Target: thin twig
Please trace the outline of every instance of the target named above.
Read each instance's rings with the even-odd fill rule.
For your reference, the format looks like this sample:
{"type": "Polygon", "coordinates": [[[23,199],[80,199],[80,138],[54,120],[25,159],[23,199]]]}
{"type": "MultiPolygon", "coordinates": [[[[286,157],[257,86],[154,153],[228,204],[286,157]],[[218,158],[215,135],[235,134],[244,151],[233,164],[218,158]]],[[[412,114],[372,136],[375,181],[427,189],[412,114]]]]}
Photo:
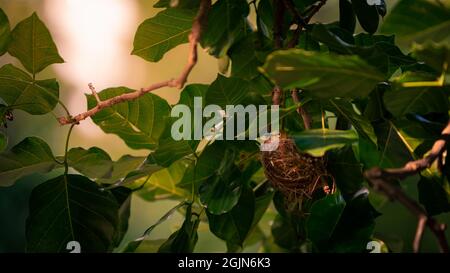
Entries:
{"type": "Polygon", "coordinates": [[[415,236],[413,243],[413,248],[414,252],[418,252],[425,227],[426,226],[431,230],[437,239],[441,252],[449,253],[449,246],[445,234],[446,225],[438,222],[434,218],[430,217],[420,204],[406,195],[401,188],[393,184],[392,181],[398,179],[404,179],[409,176],[417,174],[431,166],[436,160],[440,159],[443,154],[446,150],[450,133],[450,120],[442,132],[442,137],[436,141],[431,149],[424,158],[409,162],[402,168],[394,169],[382,169],[378,167],[373,168],[365,172],[365,176],[369,181],[373,187],[386,195],[392,200],[397,200],[415,215],[419,218],[415,236]]]}
{"type": "MultiPolygon", "coordinates": [[[[305,130],[308,130],[312,128],[312,119],[311,117],[304,107],[300,106],[297,109],[297,113],[300,115],[302,119],[304,124],[305,130]]],[[[298,95],[298,91],[299,90],[295,89],[291,91],[291,95],[295,104],[299,104],[300,102],[298,95]]]]}
{"type": "Polygon", "coordinates": [[[175,79],[168,80],[154,84],[148,87],[137,90],[133,92],[114,97],[104,101],[100,101],[97,94],[94,89],[90,87],[90,89],[97,101],[97,106],[85,112],[72,117],[61,117],[57,119],[61,125],[76,124],[83,120],[96,114],[105,108],[127,101],[132,101],[152,91],[165,87],[174,87],[180,89],[184,87],[192,70],[196,65],[198,58],[197,48],[203,32],[206,26],[209,11],[211,7],[211,0],[202,0],[199,9],[198,13],[193,23],[191,34],[189,36],[189,41],[190,49],[188,61],[179,77],[175,79]]]}

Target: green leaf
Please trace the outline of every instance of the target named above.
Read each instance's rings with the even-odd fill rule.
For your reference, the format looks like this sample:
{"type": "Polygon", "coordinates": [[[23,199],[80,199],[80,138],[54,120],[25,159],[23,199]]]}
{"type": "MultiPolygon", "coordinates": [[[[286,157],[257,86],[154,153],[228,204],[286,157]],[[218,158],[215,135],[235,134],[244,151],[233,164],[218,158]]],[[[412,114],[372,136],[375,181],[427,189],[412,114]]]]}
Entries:
{"type": "Polygon", "coordinates": [[[156,62],[162,59],[165,53],[179,45],[188,42],[188,37],[191,31],[193,20],[195,16],[195,11],[188,9],[167,9],[160,12],[154,17],[146,20],[140,25],[136,33],[134,41],[134,47],[132,54],[151,62],[156,62]]]}
{"type": "Polygon", "coordinates": [[[210,86],[206,94],[205,104],[207,105],[214,104],[218,105],[224,109],[225,109],[226,105],[237,105],[241,103],[249,90],[249,84],[247,81],[237,78],[228,78],[223,76],[219,74],[217,78],[210,86]]]}
{"type": "Polygon", "coordinates": [[[384,80],[384,76],[374,68],[356,56],[344,56],[306,51],[297,49],[280,51],[270,54],[261,71],[277,83],[276,84],[285,89],[300,88],[309,90],[313,96],[325,99],[337,97],[346,97],[350,98],[365,97],[374,89],[377,83],[384,80]]]}
{"type": "Polygon", "coordinates": [[[342,197],[339,193],[334,193],[336,194],[326,196],[326,197],[315,202],[312,206],[310,211],[310,215],[307,220],[306,225],[307,232],[308,238],[312,241],[314,245],[319,246],[328,241],[332,236],[334,231],[345,208],[346,203],[342,197]]]}
{"type": "Polygon", "coordinates": [[[233,77],[237,77],[242,78],[247,80],[251,80],[255,78],[260,75],[258,68],[263,62],[266,56],[269,51],[269,47],[263,48],[256,43],[261,43],[259,38],[256,34],[254,35],[249,35],[234,45],[230,50],[228,54],[230,56],[232,63],[231,74],[233,77]]]}
{"type": "Polygon", "coordinates": [[[0,56],[1,56],[7,52],[8,46],[11,38],[10,29],[10,24],[7,16],[1,8],[0,10],[0,56]]]}
{"type": "Polygon", "coordinates": [[[248,188],[243,190],[239,201],[231,211],[220,215],[215,215],[207,211],[210,230],[218,237],[227,242],[228,245],[242,247],[245,240],[251,229],[255,210],[255,198],[252,190],[248,188]]]}
{"type": "Polygon", "coordinates": [[[30,73],[34,74],[38,73],[48,66],[55,63],[64,63],[64,61],[60,55],[49,31],[45,25],[34,12],[32,15],[19,23],[16,26],[11,33],[11,40],[8,50],[11,55],[19,59],[23,65],[30,73]]]}
{"type": "Polygon", "coordinates": [[[366,138],[370,140],[375,144],[377,143],[377,138],[375,134],[374,130],[369,120],[363,116],[356,113],[351,103],[341,100],[329,100],[332,107],[331,110],[340,117],[342,117],[352,124],[360,136],[366,138]]]}
{"type": "Polygon", "coordinates": [[[110,157],[106,152],[101,149],[96,147],[93,147],[87,150],[80,148],[74,148],[70,149],[67,155],[68,163],[69,165],[82,174],[88,177],[93,178],[99,178],[110,177],[113,169],[113,163],[110,157]]]}
{"type": "Polygon", "coordinates": [[[194,187],[195,192],[197,192],[199,185],[204,182],[209,178],[214,175],[219,168],[221,164],[221,162],[225,155],[226,150],[224,145],[220,143],[216,142],[206,147],[198,158],[197,162],[193,162],[186,171],[181,181],[177,186],[190,191],[194,187]]]}
{"type": "Polygon", "coordinates": [[[187,85],[183,90],[180,95],[180,98],[178,104],[187,105],[191,110],[194,109],[194,98],[197,97],[203,98],[202,102],[203,102],[202,108],[203,106],[204,108],[204,99],[206,95],[209,86],[208,85],[200,84],[190,84],[192,85],[187,85]]]}
{"type": "Polygon", "coordinates": [[[197,216],[192,214],[191,209],[192,209],[191,205],[187,207],[185,220],[181,228],[170,236],[167,241],[162,244],[157,252],[164,253],[191,253],[193,252],[198,239],[197,231],[200,220],[197,216]],[[194,215],[195,219],[191,219],[194,215]]]}
{"type": "Polygon", "coordinates": [[[80,243],[82,252],[106,252],[112,249],[114,237],[118,228],[118,205],[116,200],[110,192],[100,190],[97,184],[82,176],[76,175],[58,176],[36,187],[33,191],[30,198],[30,212],[26,224],[27,252],[66,252],[65,248],[69,241],[76,241],[80,243]]]}
{"type": "Polygon", "coordinates": [[[129,224],[128,223],[131,211],[131,202],[132,192],[129,188],[120,187],[112,190],[111,192],[114,196],[119,206],[118,217],[119,221],[114,240],[114,247],[118,247],[123,239],[128,229],[129,224]]]}
{"type": "Polygon", "coordinates": [[[353,9],[351,1],[347,0],[339,0],[339,11],[340,9],[339,16],[340,14],[339,26],[344,29],[352,33],[354,33],[355,28],[356,24],[356,18],[355,13],[353,9]]]}
{"type": "Polygon", "coordinates": [[[6,148],[8,143],[8,139],[6,135],[1,132],[0,133],[0,152],[3,152],[6,148]]]}
{"type": "Polygon", "coordinates": [[[375,5],[369,5],[367,0],[352,0],[353,9],[357,16],[359,22],[365,31],[372,34],[376,32],[378,28],[379,18],[379,16],[377,8],[375,5]]]}
{"type": "MultiPolygon", "coordinates": [[[[415,57],[419,60],[423,61],[434,69],[438,72],[440,72],[444,69],[444,65],[450,63],[450,43],[435,43],[429,42],[422,45],[414,44],[412,50],[415,57]]],[[[450,70],[443,71],[448,75],[450,74],[450,70]]],[[[449,84],[448,82],[445,84],[449,84]]]]}
{"type": "Polygon", "coordinates": [[[199,141],[190,141],[184,140],[176,141],[169,137],[161,139],[158,147],[155,152],[151,153],[148,158],[149,161],[163,167],[168,167],[176,161],[182,158],[195,153],[199,141]]]}
{"type": "Polygon", "coordinates": [[[319,129],[312,129],[300,133],[293,136],[296,144],[301,151],[305,152],[317,157],[324,155],[326,151],[333,149],[344,147],[346,145],[350,145],[358,141],[358,137],[355,131],[351,130],[341,130],[319,129]]]}
{"type": "Polygon", "coordinates": [[[440,42],[441,41],[448,41],[450,37],[450,6],[447,4],[443,4],[438,1],[418,0],[400,0],[397,4],[385,19],[381,29],[382,33],[395,34],[401,44],[409,45],[413,42],[422,43],[428,41],[440,42]]]}
{"type": "Polygon", "coordinates": [[[450,211],[450,186],[448,180],[442,177],[439,177],[438,174],[433,173],[429,174],[421,175],[418,185],[418,196],[420,203],[424,205],[428,214],[432,216],[436,215],[450,211]]]}
{"type": "Polygon", "coordinates": [[[17,68],[10,64],[8,64],[0,68],[0,97],[12,109],[19,109],[27,112],[33,115],[41,115],[51,112],[56,106],[59,100],[59,85],[55,79],[35,81],[25,72],[17,68]]]}
{"type": "MultiPolygon", "coordinates": [[[[117,135],[124,140],[129,147],[135,149],[154,149],[166,126],[166,120],[170,113],[170,108],[166,101],[159,97],[153,94],[147,94],[134,101],[127,101],[104,109],[91,118],[105,133],[112,133],[117,135]]],[[[105,100],[117,96],[134,91],[123,86],[117,88],[111,88],[104,90],[98,94],[101,100],[105,100]]],[[[95,98],[91,95],[87,95],[88,109],[94,108],[97,104],[95,98]]]]}
{"type": "Polygon", "coordinates": [[[189,165],[188,161],[184,159],[174,162],[170,167],[162,169],[154,173],[152,173],[150,178],[146,177],[136,181],[139,185],[145,182],[145,185],[142,189],[138,191],[139,196],[147,200],[151,201],[155,200],[157,196],[173,197],[185,199],[189,198],[190,196],[187,191],[177,187],[177,185],[183,177],[185,172],[189,165]]]}
{"type": "Polygon", "coordinates": [[[340,192],[345,196],[350,196],[352,195],[362,188],[363,182],[364,180],[362,172],[362,165],[357,160],[351,145],[344,148],[330,151],[327,155],[327,169],[333,177],[340,192]]]}
{"type": "Polygon", "coordinates": [[[395,79],[392,89],[387,92],[385,92],[383,100],[388,111],[396,117],[401,117],[410,113],[417,114],[440,113],[445,113],[448,111],[449,103],[447,98],[449,93],[441,88],[425,87],[402,87],[402,83],[406,82],[426,80],[431,78],[426,74],[407,72],[395,79]]]}
{"type": "Polygon", "coordinates": [[[143,165],[146,158],[144,157],[136,157],[128,155],[123,155],[119,160],[112,163],[112,171],[111,176],[107,178],[103,177],[97,180],[98,183],[103,184],[110,184],[115,183],[125,177],[131,172],[139,169],[139,167],[143,165]]]}
{"type": "Polygon", "coordinates": [[[207,27],[202,37],[201,43],[202,47],[208,50],[210,54],[216,57],[223,57],[231,46],[241,37],[243,33],[247,32],[247,17],[249,13],[249,6],[245,0],[218,0],[212,7],[209,13],[207,27]]]}
{"type": "Polygon", "coordinates": [[[242,188],[242,182],[240,178],[240,170],[235,166],[234,161],[236,155],[234,150],[226,149],[223,157],[215,175],[208,178],[205,182],[200,185],[199,191],[200,199],[210,213],[218,215],[229,211],[238,203],[242,188]]]}
{"type": "Polygon", "coordinates": [[[8,151],[0,154],[0,186],[11,186],[20,178],[35,173],[46,173],[54,169],[57,165],[57,164],[50,148],[43,140],[35,137],[28,137],[8,151]]]}

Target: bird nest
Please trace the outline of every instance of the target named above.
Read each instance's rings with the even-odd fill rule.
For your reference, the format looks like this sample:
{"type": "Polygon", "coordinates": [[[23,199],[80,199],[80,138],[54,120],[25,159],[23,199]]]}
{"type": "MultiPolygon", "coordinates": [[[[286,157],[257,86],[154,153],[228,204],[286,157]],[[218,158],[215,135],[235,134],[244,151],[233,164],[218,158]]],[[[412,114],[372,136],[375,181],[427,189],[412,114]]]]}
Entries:
{"type": "Polygon", "coordinates": [[[302,202],[306,199],[312,199],[315,191],[321,189],[327,194],[334,192],[334,182],[328,183],[326,178],[331,177],[327,174],[324,157],[314,157],[306,153],[303,153],[298,150],[293,140],[285,137],[280,137],[278,148],[273,151],[263,151],[261,156],[262,164],[264,168],[266,177],[268,178],[274,188],[280,191],[285,197],[285,204],[288,205],[288,209],[293,209],[297,208],[301,210],[302,202]]]}

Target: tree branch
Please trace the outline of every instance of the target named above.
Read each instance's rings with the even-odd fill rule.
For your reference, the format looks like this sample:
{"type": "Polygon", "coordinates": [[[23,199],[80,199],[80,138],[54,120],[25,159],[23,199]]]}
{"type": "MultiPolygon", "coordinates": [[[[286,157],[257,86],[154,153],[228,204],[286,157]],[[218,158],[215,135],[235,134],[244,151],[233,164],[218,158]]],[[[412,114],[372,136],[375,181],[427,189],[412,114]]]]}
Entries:
{"type": "Polygon", "coordinates": [[[450,120],[442,132],[441,138],[436,141],[431,149],[425,157],[421,159],[409,162],[402,168],[394,169],[382,169],[378,167],[373,168],[365,172],[365,176],[373,187],[375,189],[385,194],[391,200],[397,200],[408,209],[412,213],[418,217],[418,224],[413,244],[414,252],[418,252],[420,248],[420,243],[423,236],[423,232],[426,226],[431,230],[437,239],[441,252],[449,253],[449,246],[445,234],[446,225],[438,222],[433,218],[428,216],[427,212],[414,200],[409,197],[397,186],[391,183],[393,180],[405,178],[419,173],[428,168],[437,160],[441,158],[447,147],[450,133],[450,120]]]}
{"type": "Polygon", "coordinates": [[[174,87],[180,89],[184,87],[192,70],[196,65],[198,58],[198,45],[207,23],[208,15],[211,5],[211,0],[202,0],[196,17],[193,23],[192,30],[189,36],[189,41],[190,49],[187,63],[178,78],[156,83],[145,88],[142,88],[133,92],[120,95],[121,96],[114,97],[104,101],[101,101],[92,85],[90,83],[89,87],[97,102],[96,107],[72,117],[62,117],[58,118],[58,122],[62,125],[74,124],[78,124],[83,120],[96,114],[105,108],[127,101],[131,101],[137,99],[146,94],[155,90],[165,87],[174,87]]]}
{"type": "MultiPolygon", "coordinates": [[[[297,112],[301,117],[303,121],[305,129],[308,130],[312,128],[312,119],[308,112],[301,106],[297,108],[297,112]]],[[[298,95],[298,90],[295,89],[291,91],[291,95],[293,99],[294,103],[299,104],[300,102],[298,95]]]]}

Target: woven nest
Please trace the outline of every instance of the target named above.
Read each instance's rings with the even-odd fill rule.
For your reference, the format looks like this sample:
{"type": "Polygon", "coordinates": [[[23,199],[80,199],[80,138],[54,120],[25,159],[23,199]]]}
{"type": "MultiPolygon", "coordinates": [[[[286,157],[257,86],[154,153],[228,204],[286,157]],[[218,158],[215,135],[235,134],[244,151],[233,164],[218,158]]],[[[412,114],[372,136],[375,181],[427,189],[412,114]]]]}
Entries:
{"type": "Polygon", "coordinates": [[[280,191],[284,196],[287,204],[289,204],[288,208],[300,208],[305,198],[312,199],[313,193],[318,189],[322,188],[327,194],[334,191],[334,185],[330,187],[324,178],[328,177],[325,165],[325,159],[322,157],[314,157],[308,154],[300,152],[297,148],[293,140],[288,138],[283,137],[279,139],[279,144],[277,149],[273,151],[263,151],[261,157],[266,176],[272,184],[274,188],[280,191]]]}

